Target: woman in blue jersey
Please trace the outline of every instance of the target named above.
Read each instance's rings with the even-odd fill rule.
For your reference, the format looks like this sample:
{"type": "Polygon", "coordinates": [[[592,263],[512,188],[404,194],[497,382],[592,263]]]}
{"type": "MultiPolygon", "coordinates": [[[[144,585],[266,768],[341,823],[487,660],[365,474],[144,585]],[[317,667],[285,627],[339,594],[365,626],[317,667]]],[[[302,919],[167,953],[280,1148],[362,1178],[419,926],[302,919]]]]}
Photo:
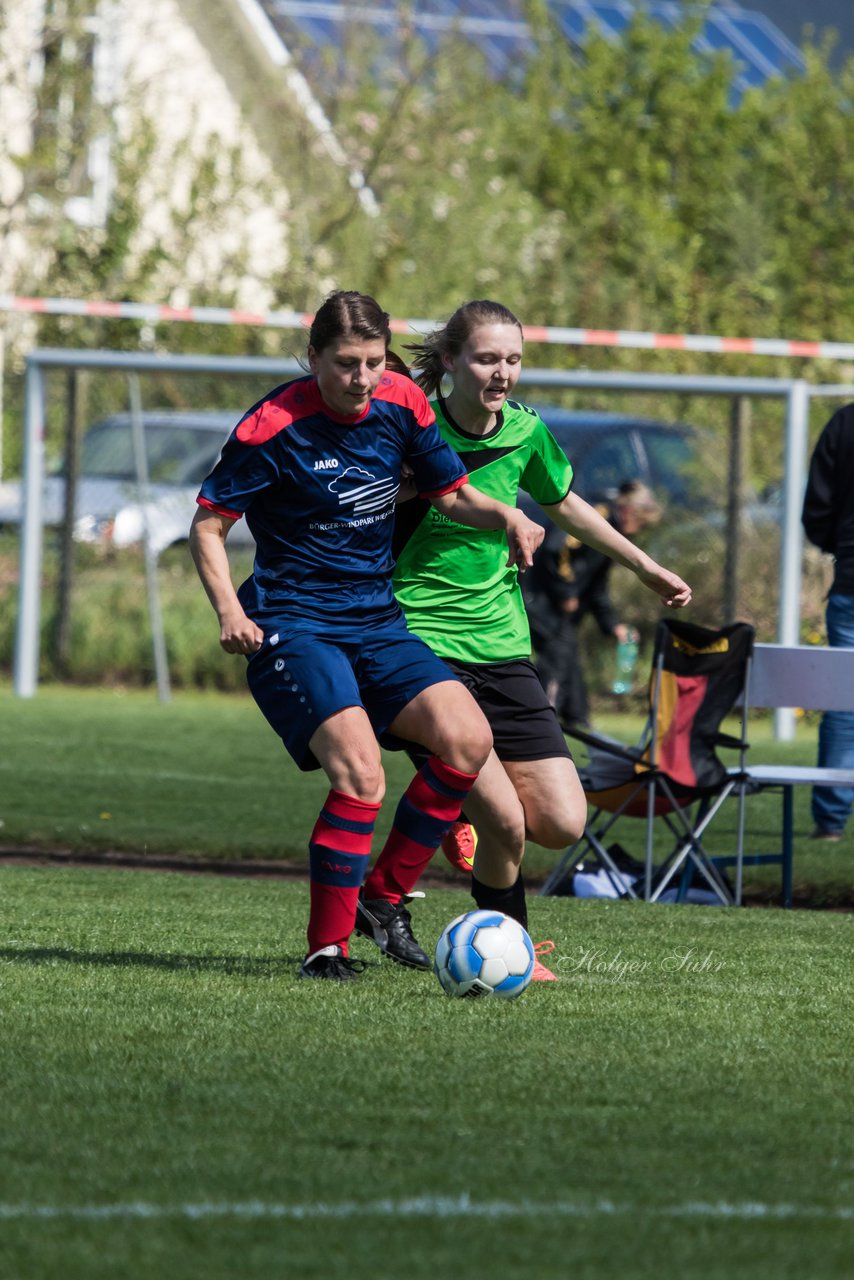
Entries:
{"type": "MultiPolygon", "coordinates": [[[[582,835],[587,803],[556,717],[530,660],[530,636],[515,567],[508,565],[492,533],[461,528],[418,499],[399,505],[395,590],[411,630],[422,637],[472,691],[491,726],[495,745],[466,801],[465,812],[479,835],[471,887],[477,906],[501,910],[527,925],[525,893],[520,867],[526,837],[548,848],[563,848],[582,835]]],[[[523,338],[521,323],[506,307],[492,301],[473,301],[459,308],[443,327],[410,348],[415,354],[412,376],[431,397],[440,433],[463,460],[473,486],[496,499],[515,504],[518,487],[529,493],[556,525],[630,569],[670,608],[689,604],[692,590],[676,575],[657,565],[571,490],[572,466],[536,412],[509,399],[522,368],[523,338]],[[440,394],[444,378],[453,382],[449,395],[440,394]]],[[[539,961],[535,977],[554,978],[539,961]]]]}
{"type": "Polygon", "coordinates": [[[262,711],[301,769],[323,768],[332,786],[310,838],[311,908],[301,977],[352,980],[358,965],[348,957],[348,940],[355,926],[400,963],[427,969],[431,963],[412,935],[407,900],[418,877],[459,812],[492,746],[488,724],[468,691],[423,642],[408,631],[391,586],[393,517],[401,470],[411,475],[420,494],[453,521],[499,532],[510,543],[509,563],[527,568],[542,537],[538,526],[469,485],[463,464],[441,438],[425,394],[408,379],[385,369],[390,336],[389,318],[372,297],[344,290],[330,295],[313,320],[308,343],[309,374],[270,392],[240,419],[201,490],[190,538],[194,561],[218,619],[223,650],[248,656],[248,684],[262,711]],[[376,903],[359,897],[385,784],[377,738],[398,746],[400,738],[423,745],[429,755],[398,806],[393,828],[372,872],[376,903]],[[244,515],[257,545],[253,574],[236,592],[231,580],[225,544],[231,526],[244,515]]]}

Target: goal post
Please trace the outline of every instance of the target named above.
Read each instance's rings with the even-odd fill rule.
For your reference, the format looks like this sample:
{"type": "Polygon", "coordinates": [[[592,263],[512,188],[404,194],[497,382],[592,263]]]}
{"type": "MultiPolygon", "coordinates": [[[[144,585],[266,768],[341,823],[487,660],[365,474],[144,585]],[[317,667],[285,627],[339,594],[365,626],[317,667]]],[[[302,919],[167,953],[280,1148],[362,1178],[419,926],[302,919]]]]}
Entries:
{"type": "MultiPolygon", "coordinates": [[[[43,500],[45,473],[45,426],[47,414],[46,376],[50,369],[98,370],[124,373],[129,378],[131,419],[137,419],[135,438],[136,472],[144,520],[147,479],[144,466],[144,449],[140,448],[138,419],[141,413],[133,380],[143,373],[157,373],[260,376],[281,379],[298,375],[304,370],[295,358],[223,357],[204,355],[170,355],[99,350],[44,348],[32,351],[26,358],[24,397],[24,430],[23,471],[21,491],[20,570],[13,664],[13,690],[19,698],[32,698],[37,690],[39,671],[44,519],[43,500]]],[[[149,616],[154,633],[155,665],[162,699],[168,699],[162,638],[158,638],[157,607],[149,616]]],[[[150,540],[146,539],[146,560],[149,605],[153,593],[150,540]]]]}

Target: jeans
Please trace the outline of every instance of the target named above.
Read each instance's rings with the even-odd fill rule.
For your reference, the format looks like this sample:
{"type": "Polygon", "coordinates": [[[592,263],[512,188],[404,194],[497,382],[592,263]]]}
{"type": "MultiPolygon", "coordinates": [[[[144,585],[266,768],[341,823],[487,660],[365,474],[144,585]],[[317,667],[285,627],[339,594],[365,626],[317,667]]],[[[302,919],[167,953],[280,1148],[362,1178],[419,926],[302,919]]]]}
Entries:
{"type": "MultiPolygon", "coordinates": [[[[818,766],[822,767],[854,769],[854,712],[826,712],[822,718],[819,731],[818,766]]],[[[854,805],[854,788],[814,787],[812,794],[812,815],[817,828],[824,831],[842,831],[854,805]]],[[[825,611],[829,646],[854,648],[854,597],[831,592],[825,611]]]]}

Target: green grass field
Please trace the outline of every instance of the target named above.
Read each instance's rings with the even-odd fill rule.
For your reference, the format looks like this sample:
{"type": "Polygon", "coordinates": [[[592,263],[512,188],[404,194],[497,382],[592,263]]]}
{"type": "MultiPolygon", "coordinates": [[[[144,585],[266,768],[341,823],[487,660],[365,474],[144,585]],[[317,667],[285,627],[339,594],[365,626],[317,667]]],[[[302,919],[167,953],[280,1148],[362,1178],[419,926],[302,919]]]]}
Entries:
{"type": "MultiPolygon", "coordinates": [[[[340,1280],[375,1276],[500,1278],[820,1280],[851,1276],[853,1202],[851,914],[835,910],[739,910],[532,898],[532,934],[557,944],[549,962],[560,982],[532,987],[515,1003],[452,1001],[431,975],[399,970],[361,939],[352,948],[369,965],[357,984],[343,988],[297,981],[309,895],[301,879],[3,865],[0,958],[0,1273],[5,1280],[230,1277],[340,1280]]],[[[5,846],[82,856],[131,855],[298,862],[326,783],[293,769],[246,699],[187,695],[164,707],[150,695],[46,689],[26,703],[0,691],[0,838],[5,846]]],[[[810,847],[805,797],[798,797],[796,871],[802,898],[828,903],[851,889],[850,846],[810,847]]],[[[459,876],[442,868],[415,911],[416,933],[431,948],[447,920],[472,905],[459,876]]],[[[779,819],[779,799],[769,796],[748,817],[752,838],[766,840],[779,819]]],[[[763,743],[763,757],[812,759],[814,729],[794,744],[763,743]]],[[[402,758],[388,757],[389,791],[394,795],[410,772],[402,758]]],[[[762,869],[752,883],[758,900],[774,890],[778,869],[762,869]]],[[[531,849],[531,866],[545,870],[552,855],[531,849]]]]}
{"type": "MultiPolygon", "coordinates": [[[[355,989],[297,982],[308,893],[304,884],[127,871],[5,868],[3,886],[0,1190],[0,1272],[7,1277],[337,1277],[465,1275],[475,1277],[848,1277],[854,1203],[851,1098],[850,917],[830,912],[731,911],[540,900],[537,921],[554,940],[557,983],[530,988],[516,1003],[454,1002],[430,975],[397,970],[360,939],[353,950],[371,963],[355,989]]],[[[417,909],[420,933],[431,945],[448,918],[469,904],[462,891],[437,890],[417,909]]]]}
{"type": "MultiPolygon", "coordinates": [[[[69,852],[81,855],[178,856],[193,859],[283,862],[306,867],[306,840],[328,786],[321,773],[299,774],[248,697],[184,693],[162,706],[152,692],[46,687],[32,700],[17,699],[0,686],[0,847],[69,852]]],[[[801,904],[854,906],[854,833],[837,846],[810,843],[809,788],[795,788],[795,897],[801,904]]],[[[803,726],[795,743],[774,742],[770,719],[752,726],[752,749],[762,760],[810,764],[816,757],[816,723],[803,726]]],[[[768,852],[777,848],[781,806],[778,794],[766,793],[747,800],[747,852],[768,852]]],[[[376,848],[388,829],[395,803],[411,776],[411,765],[402,753],[387,753],[388,799],[378,822],[376,848]]],[[[779,901],[780,869],[773,866],[745,868],[746,896],[753,901],[779,901]]],[[[707,844],[713,853],[730,853],[734,849],[735,803],[725,806],[709,830],[707,844]]],[[[627,820],[615,826],[613,837],[638,856],[643,849],[642,823],[627,820]]],[[[640,731],[639,718],[601,718],[600,726],[631,743],[640,731]]],[[[531,845],[526,860],[528,874],[536,881],[553,865],[555,854],[531,845]]],[[[432,872],[457,885],[458,879],[439,856],[432,872]]]]}

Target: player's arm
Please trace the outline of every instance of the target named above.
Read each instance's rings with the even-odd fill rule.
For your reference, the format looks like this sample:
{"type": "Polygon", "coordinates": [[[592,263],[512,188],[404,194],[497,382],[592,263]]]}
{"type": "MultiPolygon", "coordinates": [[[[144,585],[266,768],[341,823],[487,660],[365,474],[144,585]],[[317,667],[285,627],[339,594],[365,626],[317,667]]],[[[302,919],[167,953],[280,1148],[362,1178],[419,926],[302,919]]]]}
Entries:
{"type": "Polygon", "coordinates": [[[544,529],[538,524],[530,520],[519,510],[489,497],[468,482],[442,495],[430,495],[430,500],[442,514],[462,525],[480,529],[505,529],[509,547],[508,565],[517,564],[521,572],[531,567],[534,553],[544,538],[544,529]]]}
{"type": "Polygon", "coordinates": [[[571,491],[560,503],[546,506],[542,508],[553,522],[585,543],[634,572],[643,584],[658,595],[666,607],[683,608],[691,602],[692,590],[681,578],[659,565],[637,546],[621,534],[592,506],[571,491]]]}
{"type": "Polygon", "coordinates": [[[189,537],[190,551],[204,588],[220,622],[220,644],[227,653],[253,653],[259,649],[263,641],[263,632],[245,613],[240,604],[232,582],[225,544],[230,529],[236,521],[202,507],[198,507],[191,526],[189,537]]]}

